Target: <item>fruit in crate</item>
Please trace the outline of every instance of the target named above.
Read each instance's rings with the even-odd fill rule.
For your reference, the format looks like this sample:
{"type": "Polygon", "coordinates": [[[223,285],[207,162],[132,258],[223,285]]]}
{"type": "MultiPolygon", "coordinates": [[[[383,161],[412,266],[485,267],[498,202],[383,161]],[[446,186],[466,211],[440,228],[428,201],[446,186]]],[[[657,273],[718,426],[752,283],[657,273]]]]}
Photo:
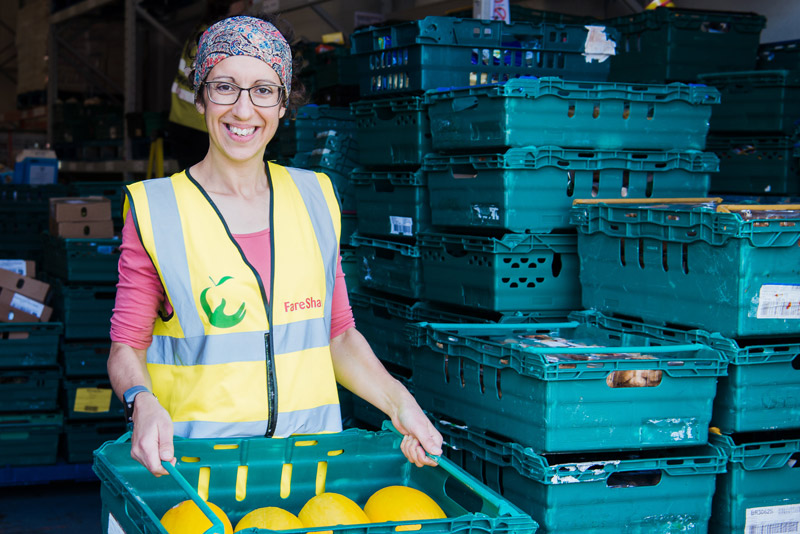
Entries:
{"type": "MultiPolygon", "coordinates": [[[[211,527],[212,523],[209,519],[192,500],[186,500],[169,509],[161,518],[161,522],[166,531],[170,534],[201,534],[211,527]]],[[[206,501],[207,505],[217,516],[223,522],[225,534],[233,534],[233,528],[231,523],[226,514],[216,505],[210,502],[206,501]]]]}
{"type": "Polygon", "coordinates": [[[362,509],[354,501],[343,495],[337,493],[325,492],[309,499],[298,514],[300,520],[306,528],[342,525],[352,525],[370,523],[369,519],[362,509]]]}
{"type": "Polygon", "coordinates": [[[423,492],[411,487],[395,485],[382,488],[374,493],[368,500],[364,508],[366,515],[374,522],[404,521],[441,519],[446,517],[445,513],[437,503],[429,496],[423,492]]]}
{"type": "Polygon", "coordinates": [[[279,507],[263,507],[251,511],[243,517],[237,524],[233,533],[249,528],[255,528],[275,530],[290,530],[303,528],[303,524],[297,516],[279,507]]]}

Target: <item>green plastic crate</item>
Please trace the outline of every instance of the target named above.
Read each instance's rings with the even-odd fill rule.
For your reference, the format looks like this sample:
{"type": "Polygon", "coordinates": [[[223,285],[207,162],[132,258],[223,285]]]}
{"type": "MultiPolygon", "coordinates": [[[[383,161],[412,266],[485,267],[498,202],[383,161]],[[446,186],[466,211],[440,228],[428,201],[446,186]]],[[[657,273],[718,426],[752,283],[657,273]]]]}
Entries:
{"type": "Polygon", "coordinates": [[[716,154],[719,158],[719,173],[711,176],[710,193],[728,193],[752,195],[800,195],[800,163],[795,152],[795,142],[791,137],[747,136],[724,136],[720,134],[708,135],[707,150],[716,154]]]}
{"type": "Polygon", "coordinates": [[[99,377],[65,378],[62,383],[62,396],[66,419],[70,422],[84,420],[113,419],[124,421],[124,409],[122,403],[113,392],[107,375],[99,377]]]}
{"type": "Polygon", "coordinates": [[[348,245],[340,247],[341,264],[343,272],[345,276],[345,280],[349,293],[355,290],[359,287],[358,282],[359,260],[356,253],[356,250],[348,245]]]}
{"type": "Polygon", "coordinates": [[[59,340],[63,330],[62,323],[53,322],[49,323],[36,323],[0,323],[0,367],[28,367],[53,366],[57,365],[59,340]]]}
{"type": "Polygon", "coordinates": [[[279,139],[280,147],[280,155],[285,156],[292,156],[297,153],[313,151],[318,141],[318,135],[328,132],[335,132],[339,134],[350,133],[354,134],[356,126],[355,120],[348,107],[309,104],[298,109],[294,117],[285,117],[281,123],[279,139]]]}
{"type": "MultiPolygon", "coordinates": [[[[297,436],[281,439],[256,438],[175,440],[176,469],[169,465],[171,476],[155,478],[130,456],[131,443],[121,442],[106,443],[95,454],[93,468],[101,481],[104,533],[112,517],[127,534],[166,534],[158,519],[174,504],[190,498],[199,501],[197,490],[199,477],[208,476],[207,500],[221,507],[234,525],[247,511],[272,504],[296,514],[308,499],[323,491],[343,494],[362,506],[373,492],[388,485],[403,485],[420,489],[436,500],[448,517],[444,519],[409,522],[415,532],[441,534],[455,532],[498,534],[533,534],[538,526],[528,516],[446,459],[442,459],[438,467],[418,468],[408,462],[399,449],[401,437],[391,432],[374,433],[351,428],[341,433],[297,436]]],[[[331,526],[332,533],[365,534],[393,532],[401,523],[331,526]]],[[[294,534],[305,533],[304,529],[286,531],[294,534]]],[[[221,524],[217,521],[218,530],[208,531],[222,534],[221,524]]]]}
{"type": "Polygon", "coordinates": [[[361,149],[360,160],[361,165],[386,168],[393,166],[417,166],[421,164],[425,154],[432,151],[430,122],[424,98],[419,95],[358,101],[350,105],[357,122],[357,138],[361,149]]]}
{"type": "Polygon", "coordinates": [[[501,154],[427,155],[423,167],[430,193],[431,223],[437,227],[503,229],[515,232],[549,233],[555,229],[569,229],[569,215],[573,200],[579,198],[681,198],[706,196],[709,188],[709,174],[718,171],[718,160],[715,155],[696,151],[628,151],[573,149],[544,146],[511,149],[501,154]]]}
{"type": "Polygon", "coordinates": [[[103,376],[107,374],[107,362],[110,350],[110,340],[103,340],[101,341],[67,341],[62,344],[60,362],[64,371],[64,376],[69,378],[82,377],[103,376]]]}
{"type": "Polygon", "coordinates": [[[761,32],[766,24],[766,17],[754,13],[694,10],[664,7],[606,20],[605,24],[618,30],[621,34],[615,56],[611,58],[609,80],[654,83],[664,83],[670,81],[694,82],[700,73],[731,71],[754,70],[761,32]]]}
{"type": "Polygon", "coordinates": [[[44,218],[45,226],[49,215],[49,198],[68,196],[68,186],[60,184],[32,185],[22,184],[0,184],[0,213],[20,213],[28,217],[44,218]]]}
{"type": "Polygon", "coordinates": [[[50,411],[58,409],[58,394],[61,371],[56,368],[17,368],[15,369],[0,369],[0,413],[9,412],[50,411]]]}
{"type": "Polygon", "coordinates": [[[42,267],[49,275],[57,277],[66,282],[114,283],[118,282],[118,264],[121,241],[119,237],[104,239],[65,238],[44,234],[43,239],[44,261],[42,267]]]}
{"type": "Polygon", "coordinates": [[[420,20],[357,30],[351,36],[351,50],[356,59],[361,97],[406,94],[442,87],[462,87],[503,82],[519,76],[558,76],[565,79],[592,80],[606,80],[609,70],[609,55],[613,52],[617,31],[598,25],[591,35],[610,42],[609,49],[598,50],[597,55],[584,55],[590,30],[586,26],[549,23],[515,22],[508,24],[496,21],[430,16],[420,20]]]}
{"type": "Polygon", "coordinates": [[[710,441],[723,450],[728,460],[726,473],[718,475],[709,530],[710,534],[726,534],[734,532],[759,533],[797,531],[800,520],[800,478],[797,473],[800,462],[800,430],[790,432],[737,434],[729,435],[710,434],[710,441]]]}
{"type": "Polygon", "coordinates": [[[559,78],[512,79],[502,85],[468,88],[445,89],[426,93],[433,151],[554,145],[561,147],[603,149],[703,150],[713,104],[719,103],[719,93],[715,88],[682,84],[654,85],[567,81],[559,78]]]}
{"type": "Polygon", "coordinates": [[[768,43],[763,43],[759,45],[757,67],[760,70],[772,70],[776,69],[795,70],[800,69],[800,40],[785,41],[768,43]]]}
{"type": "Polygon", "coordinates": [[[580,307],[579,263],[577,253],[577,237],[573,234],[506,234],[501,237],[476,236],[436,233],[421,233],[418,237],[418,245],[421,255],[425,300],[500,312],[522,312],[556,310],[574,310],[580,307]]]}
{"type": "Polygon", "coordinates": [[[110,321],[113,311],[116,293],[116,287],[112,285],[90,284],[84,283],[66,284],[59,279],[51,279],[50,281],[55,291],[53,300],[54,314],[60,318],[64,326],[64,339],[71,340],[108,339],[110,328],[110,321]]]}
{"type": "Polygon", "coordinates": [[[710,131],[715,132],[741,132],[751,135],[758,132],[789,135],[793,134],[800,116],[800,73],[783,70],[768,71],[720,72],[699,75],[700,81],[719,90],[721,95],[721,104],[714,107],[710,122],[710,131]]]}
{"type": "Polygon", "coordinates": [[[412,371],[417,400],[424,409],[471,426],[478,427],[531,447],[538,452],[554,452],[640,449],[706,444],[717,378],[725,374],[726,362],[718,353],[700,344],[679,344],[576,321],[563,323],[546,323],[527,325],[465,325],[418,323],[408,327],[415,334],[412,345],[419,348],[414,355],[412,371]]]}
{"type": "Polygon", "coordinates": [[[503,442],[472,429],[441,422],[437,426],[445,437],[447,456],[531,515],[540,525],[540,532],[555,534],[601,534],[642,533],[665,534],[706,533],[710,518],[716,477],[725,470],[725,456],[719,449],[709,446],[662,449],[633,453],[612,451],[580,454],[542,454],[516,443],[503,442]]]}
{"type": "Polygon", "coordinates": [[[698,328],[730,337],[800,334],[800,315],[796,312],[800,289],[797,266],[800,261],[800,209],[781,205],[772,210],[760,206],[719,204],[712,199],[682,203],[665,200],[660,204],[615,204],[610,201],[594,204],[575,203],[571,219],[578,229],[578,252],[581,258],[580,278],[583,308],[636,317],[649,323],[698,328]]]}
{"type": "Polygon", "coordinates": [[[115,421],[77,422],[68,422],[64,424],[63,439],[66,460],[70,463],[91,463],[93,459],[93,452],[106,442],[116,440],[128,430],[122,417],[115,421]]]}
{"type": "Polygon", "coordinates": [[[351,244],[357,248],[356,253],[359,260],[359,275],[358,282],[360,286],[406,297],[416,299],[422,298],[424,292],[422,270],[422,264],[419,248],[415,245],[373,238],[354,234],[351,238],[351,244]]]}
{"type": "Polygon", "coordinates": [[[358,231],[360,235],[382,237],[394,239],[414,238],[418,233],[431,229],[431,213],[426,176],[423,171],[388,170],[376,171],[357,169],[350,174],[350,180],[354,187],[358,216],[358,231]]]}
{"type": "MultiPolygon", "coordinates": [[[[733,433],[782,430],[800,427],[800,405],[797,401],[797,392],[800,388],[800,337],[731,338],[697,329],[687,330],[659,327],[641,322],[628,317],[603,317],[607,325],[680,343],[701,343],[719,352],[728,362],[727,375],[719,378],[712,414],[712,425],[725,433],[733,433]]],[[[580,312],[588,316],[599,312],[580,312]]]]}
{"type": "Polygon", "coordinates": [[[59,437],[62,427],[62,415],[58,413],[18,413],[14,414],[0,414],[0,466],[47,465],[55,464],[57,460],[59,437]]]}
{"type": "Polygon", "coordinates": [[[358,224],[358,218],[356,212],[352,211],[346,212],[343,211],[341,215],[341,227],[340,246],[351,246],[351,238],[357,230],[358,224]]]}

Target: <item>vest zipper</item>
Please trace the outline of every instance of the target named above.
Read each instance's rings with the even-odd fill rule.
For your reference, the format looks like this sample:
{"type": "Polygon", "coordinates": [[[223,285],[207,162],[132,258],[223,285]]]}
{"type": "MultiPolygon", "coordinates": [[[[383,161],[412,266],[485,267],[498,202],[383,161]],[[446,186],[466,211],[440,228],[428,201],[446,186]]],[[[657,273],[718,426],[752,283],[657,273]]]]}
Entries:
{"type": "Polygon", "coordinates": [[[266,357],[268,418],[266,437],[272,437],[276,429],[278,413],[278,405],[276,376],[274,362],[274,336],[270,335],[273,327],[273,307],[275,268],[276,263],[274,241],[274,198],[275,194],[268,162],[265,167],[270,193],[269,208],[270,230],[270,256],[271,260],[270,277],[270,293],[267,301],[267,314],[270,332],[266,333],[266,357]]]}

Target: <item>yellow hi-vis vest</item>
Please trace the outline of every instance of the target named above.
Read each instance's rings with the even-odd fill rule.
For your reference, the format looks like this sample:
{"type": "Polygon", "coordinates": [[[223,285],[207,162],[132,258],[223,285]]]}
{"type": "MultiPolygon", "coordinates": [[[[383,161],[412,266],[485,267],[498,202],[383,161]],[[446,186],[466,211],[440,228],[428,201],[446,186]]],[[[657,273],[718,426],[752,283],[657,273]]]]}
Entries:
{"type": "Polygon", "coordinates": [[[270,436],[341,431],[341,417],[330,349],[330,313],[339,249],[340,211],[330,180],[325,174],[268,164],[267,174],[271,190],[270,209],[272,280],[263,280],[248,262],[211,199],[186,170],[168,177],[138,182],[127,187],[127,200],[140,238],[159,275],[174,312],[168,317],[160,315],[155,321],[152,344],[147,351],[147,366],[156,396],[173,418],[175,435],[194,438],[213,437],[270,436]],[[270,299],[266,299],[265,286],[270,283],[270,299]]]}

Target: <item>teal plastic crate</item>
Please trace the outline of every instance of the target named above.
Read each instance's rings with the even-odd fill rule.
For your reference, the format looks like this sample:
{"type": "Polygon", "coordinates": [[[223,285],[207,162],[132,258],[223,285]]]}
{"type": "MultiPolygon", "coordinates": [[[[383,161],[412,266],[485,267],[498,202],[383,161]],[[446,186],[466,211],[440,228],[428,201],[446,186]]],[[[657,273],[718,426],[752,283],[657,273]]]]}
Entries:
{"type": "Polygon", "coordinates": [[[725,471],[725,455],[713,446],[662,449],[633,453],[613,451],[579,454],[541,454],[520,444],[499,441],[474,429],[441,422],[437,426],[445,437],[447,456],[531,515],[540,525],[540,532],[555,534],[590,534],[657,533],[662,534],[705,533],[712,515],[712,497],[715,487],[715,478],[725,471]]]}
{"type": "Polygon", "coordinates": [[[616,81],[653,83],[663,83],[671,81],[694,82],[699,74],[711,72],[754,70],[761,32],[766,25],[766,17],[754,13],[694,10],[663,7],[605,20],[605,24],[618,30],[620,34],[616,55],[611,58],[609,79],[616,81]]]}
{"type": "Polygon", "coordinates": [[[728,461],[726,473],[718,475],[709,530],[710,534],[726,534],[734,532],[757,533],[797,531],[800,520],[800,478],[797,473],[800,462],[800,430],[790,432],[737,434],[729,435],[710,434],[710,441],[724,451],[728,461]]]}
{"type": "Polygon", "coordinates": [[[432,233],[421,233],[418,237],[418,245],[421,255],[425,300],[500,312],[522,312],[578,309],[580,305],[579,265],[577,251],[577,237],[573,234],[506,234],[501,237],[432,233]]]}
{"type": "Polygon", "coordinates": [[[61,323],[52,322],[50,323],[0,323],[0,368],[9,367],[52,367],[57,365],[59,340],[64,328],[61,323]]]}
{"type": "Polygon", "coordinates": [[[565,79],[592,80],[606,80],[609,70],[609,56],[614,53],[615,30],[600,25],[591,30],[587,26],[548,23],[516,22],[509,24],[499,21],[430,16],[420,20],[357,30],[351,36],[351,51],[355,55],[361,96],[390,96],[420,92],[441,87],[461,87],[497,83],[521,76],[558,76],[565,79]],[[591,31],[592,43],[604,42],[604,46],[586,49],[591,31]]]}
{"type": "Polygon", "coordinates": [[[405,96],[399,97],[359,101],[350,105],[357,122],[357,138],[361,149],[359,162],[363,165],[383,168],[397,166],[419,166],[422,162],[425,154],[432,151],[430,122],[425,101],[421,96],[405,96]]]}
{"type": "Polygon", "coordinates": [[[65,422],[62,437],[65,456],[66,461],[70,463],[91,463],[93,459],[93,452],[107,442],[116,440],[127,431],[126,425],[122,417],[114,421],[72,422],[65,422]]]}
{"type": "Polygon", "coordinates": [[[726,362],[717,352],[697,343],[679,344],[575,321],[563,323],[520,325],[464,325],[421,323],[408,326],[414,336],[412,343],[419,350],[414,354],[412,371],[417,399],[423,408],[449,419],[489,431],[542,452],[618,450],[687,446],[706,443],[718,377],[725,374],[726,362]]]}
{"type": "Polygon", "coordinates": [[[714,107],[710,122],[710,131],[715,132],[742,132],[749,136],[759,132],[777,135],[789,135],[793,134],[800,119],[800,73],[784,70],[766,71],[720,72],[699,75],[699,80],[707,85],[717,88],[721,95],[721,104],[714,107]]]}
{"type": "Polygon", "coordinates": [[[359,260],[359,273],[358,284],[363,287],[411,298],[418,299],[424,295],[424,283],[422,273],[422,262],[419,249],[416,245],[368,237],[355,234],[351,238],[351,244],[357,248],[356,253],[359,260]]]}
{"type": "Polygon", "coordinates": [[[562,147],[600,149],[703,150],[713,104],[719,104],[719,91],[711,87],[681,84],[651,85],[572,81],[549,77],[536,79],[515,79],[501,85],[470,88],[445,89],[426,93],[432,138],[432,146],[435,151],[554,145],[562,147]]]}
{"type": "Polygon", "coordinates": [[[46,226],[49,215],[49,198],[68,196],[68,186],[61,184],[31,185],[25,184],[0,184],[0,213],[6,214],[11,213],[22,214],[30,218],[43,219],[46,226]]]}
{"type": "Polygon", "coordinates": [[[103,239],[64,238],[45,234],[43,238],[44,261],[42,267],[50,275],[67,282],[116,283],[118,279],[118,264],[121,241],[119,237],[103,239]]]}
{"type": "MultiPolygon", "coordinates": [[[[797,392],[800,388],[800,337],[731,338],[697,329],[690,330],[659,327],[627,317],[602,317],[606,325],[679,343],[699,343],[719,352],[728,363],[727,375],[719,377],[712,413],[712,425],[725,433],[735,433],[761,431],[773,431],[800,428],[800,404],[797,399],[797,392]]],[[[579,312],[590,320],[592,315],[602,315],[597,312],[579,312]]]]}
{"type": "Polygon", "coordinates": [[[358,281],[359,259],[356,254],[356,250],[349,245],[340,247],[341,264],[343,272],[345,276],[345,280],[349,293],[356,290],[359,286],[358,281]]]}
{"type": "Polygon", "coordinates": [[[311,151],[316,147],[318,140],[318,135],[333,132],[338,134],[355,133],[356,125],[355,120],[348,107],[309,104],[299,108],[293,117],[284,117],[279,130],[280,156],[290,157],[298,153],[311,151]]]}
{"type": "Polygon", "coordinates": [[[57,368],[17,368],[15,369],[0,369],[0,413],[15,412],[52,411],[58,409],[58,394],[61,371],[57,368]]]}
{"type": "Polygon", "coordinates": [[[108,339],[110,328],[110,321],[113,311],[116,293],[116,285],[108,285],[81,283],[67,284],[59,279],[51,279],[50,281],[54,289],[54,314],[62,320],[64,327],[64,339],[72,340],[108,339]]]}
{"type": "Polygon", "coordinates": [[[358,231],[360,235],[381,237],[393,239],[413,239],[418,233],[431,229],[431,214],[426,175],[422,170],[385,170],[377,171],[356,169],[349,176],[354,188],[358,215],[358,231]]]}
{"type": "Polygon", "coordinates": [[[556,229],[570,228],[569,215],[573,200],[579,198],[673,198],[702,197],[707,195],[710,182],[709,175],[719,169],[716,155],[695,151],[631,151],[572,149],[544,146],[510,149],[500,154],[427,155],[423,167],[430,193],[431,222],[435,227],[503,229],[514,232],[548,233],[556,229]]]}
{"type": "Polygon", "coordinates": [[[124,422],[124,409],[122,403],[113,392],[108,376],[99,377],[65,378],[62,383],[62,397],[66,420],[70,422],[74,421],[106,419],[116,419],[124,422]]]}
{"type": "Polygon", "coordinates": [[[759,45],[757,67],[760,70],[772,70],[776,69],[795,70],[800,69],[800,40],[785,41],[768,43],[763,43],[759,45]]]}
{"type": "Polygon", "coordinates": [[[40,465],[51,465],[57,462],[59,437],[63,422],[61,413],[16,413],[14,414],[0,414],[0,467],[11,466],[40,465]]]}
{"type": "MultiPolygon", "coordinates": [[[[295,436],[284,439],[269,439],[260,437],[217,440],[207,439],[175,440],[176,467],[168,466],[172,476],[155,478],[130,456],[130,442],[105,443],[95,454],[93,468],[101,481],[101,490],[103,531],[107,530],[111,517],[128,534],[166,534],[158,519],[174,504],[190,498],[199,501],[197,488],[206,480],[208,490],[202,497],[219,506],[234,524],[248,511],[271,504],[297,514],[307,500],[322,491],[341,493],[362,506],[373,492],[388,485],[405,485],[424,491],[441,506],[448,518],[443,519],[397,523],[336,526],[326,529],[335,533],[360,534],[386,533],[411,523],[413,530],[423,533],[480,532],[491,534],[533,534],[538,526],[531,518],[444,458],[437,467],[418,468],[408,462],[399,449],[401,437],[391,432],[371,432],[351,428],[341,433],[295,436]]],[[[217,519],[217,529],[209,532],[222,533],[221,525],[217,519]]],[[[298,534],[305,529],[286,531],[298,534]]]]}
{"type": "Polygon", "coordinates": [[[61,347],[60,362],[64,372],[64,376],[69,378],[80,377],[90,377],[103,376],[107,374],[107,362],[110,350],[110,340],[102,340],[98,341],[65,341],[61,347]]]}
{"type": "Polygon", "coordinates": [[[719,173],[711,176],[710,193],[728,193],[748,195],[800,195],[800,162],[795,151],[795,142],[791,137],[781,136],[725,136],[721,134],[708,135],[707,150],[716,154],[719,158],[719,173]]]}
{"type": "Polygon", "coordinates": [[[351,236],[356,233],[358,225],[358,217],[355,211],[344,212],[344,210],[341,215],[341,227],[340,246],[351,246],[351,236]]]}
{"type": "Polygon", "coordinates": [[[582,259],[580,276],[583,308],[637,317],[648,323],[697,328],[731,337],[785,335],[800,335],[800,316],[797,304],[800,293],[797,265],[800,260],[800,209],[789,205],[729,205],[707,199],[697,201],[625,204],[608,201],[591,204],[578,202],[573,208],[571,221],[578,227],[578,253],[582,259]]]}

